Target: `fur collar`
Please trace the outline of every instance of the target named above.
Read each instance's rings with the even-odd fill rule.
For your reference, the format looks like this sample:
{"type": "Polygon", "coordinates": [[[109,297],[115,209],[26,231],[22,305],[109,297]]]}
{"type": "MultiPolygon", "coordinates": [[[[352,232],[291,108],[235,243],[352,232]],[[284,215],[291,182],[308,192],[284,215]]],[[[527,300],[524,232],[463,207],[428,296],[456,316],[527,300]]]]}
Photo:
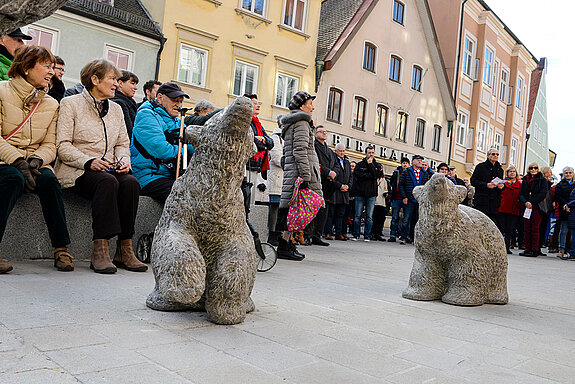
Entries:
{"type": "Polygon", "coordinates": [[[299,121],[304,120],[310,123],[312,122],[312,116],[307,113],[300,110],[294,110],[289,113],[291,114],[284,115],[282,119],[281,120],[282,125],[286,126],[289,125],[293,124],[299,121]]]}

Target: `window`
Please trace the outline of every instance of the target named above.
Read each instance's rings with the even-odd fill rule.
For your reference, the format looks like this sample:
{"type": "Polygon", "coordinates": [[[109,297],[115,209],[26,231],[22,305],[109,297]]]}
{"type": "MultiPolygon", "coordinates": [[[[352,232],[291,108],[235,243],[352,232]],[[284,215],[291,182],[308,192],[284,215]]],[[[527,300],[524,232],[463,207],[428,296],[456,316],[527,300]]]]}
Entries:
{"type": "Polygon", "coordinates": [[[404,11],[405,5],[402,3],[398,1],[394,1],[393,12],[393,20],[403,25],[404,23],[404,11]]]}
{"type": "Polygon", "coordinates": [[[31,36],[33,40],[23,40],[28,45],[33,45],[42,46],[51,50],[55,54],[56,49],[57,35],[57,31],[51,30],[46,28],[35,26],[29,26],[27,29],[27,34],[31,36]]]}
{"type": "Polygon", "coordinates": [[[387,137],[387,123],[388,109],[386,106],[382,105],[377,105],[376,112],[376,123],[375,132],[377,135],[381,135],[385,137],[387,137]]]}
{"type": "Polygon", "coordinates": [[[432,150],[436,152],[440,152],[441,141],[441,137],[442,127],[439,125],[435,124],[434,127],[433,139],[432,144],[432,150]]]}
{"type": "Polygon", "coordinates": [[[275,104],[287,108],[288,104],[292,97],[297,91],[299,84],[299,80],[296,78],[288,75],[282,74],[277,74],[277,84],[275,104]]]}
{"type": "Polygon", "coordinates": [[[332,87],[329,92],[328,104],[327,111],[327,115],[326,119],[330,121],[340,123],[341,121],[341,111],[343,92],[337,89],[332,87]]]}
{"type": "Polygon", "coordinates": [[[204,50],[183,44],[181,44],[180,49],[178,76],[178,81],[194,85],[200,87],[205,87],[208,52],[204,50]]]}
{"type": "Polygon", "coordinates": [[[115,47],[109,45],[105,45],[105,53],[104,57],[111,62],[116,65],[119,69],[123,70],[132,71],[133,67],[133,58],[134,52],[126,50],[121,48],[115,47]]]}
{"type": "Polygon", "coordinates": [[[389,79],[396,82],[400,82],[401,64],[402,59],[397,56],[393,55],[392,54],[390,62],[390,66],[389,79]]]}
{"type": "Polygon", "coordinates": [[[502,135],[498,133],[495,133],[494,137],[494,141],[493,146],[495,148],[499,151],[501,151],[502,145],[502,135]]]}
{"type": "Polygon", "coordinates": [[[488,85],[492,85],[492,73],[494,54],[492,50],[488,48],[486,48],[485,52],[484,63],[483,82],[488,85]]]}
{"type": "Polygon", "coordinates": [[[396,140],[405,142],[406,140],[406,135],[408,118],[408,114],[405,112],[398,112],[397,125],[397,127],[395,137],[396,140]]]}
{"type": "Polygon", "coordinates": [[[517,82],[516,95],[516,99],[515,104],[517,108],[522,109],[523,97],[523,79],[520,77],[518,77],[517,82]]]}
{"type": "Polygon", "coordinates": [[[241,61],[236,61],[235,68],[233,95],[240,96],[246,93],[257,93],[258,67],[241,61]]]}
{"type": "Polygon", "coordinates": [[[516,161],[517,159],[518,143],[517,139],[513,138],[512,137],[511,144],[510,156],[509,160],[510,164],[514,165],[518,163],[516,161]]]}
{"type": "Polygon", "coordinates": [[[366,99],[361,97],[357,96],[354,99],[354,107],[352,115],[352,128],[358,129],[360,130],[364,130],[364,121],[366,106],[366,99]]]}
{"type": "Polygon", "coordinates": [[[415,140],[415,145],[419,147],[423,148],[424,144],[425,126],[425,121],[421,119],[417,119],[416,121],[415,140]]]}
{"type": "Polygon", "coordinates": [[[306,10],[307,0],[285,0],[284,16],[283,23],[284,24],[298,30],[303,31],[304,29],[304,23],[306,10]]]}
{"type": "Polygon", "coordinates": [[[486,135],[487,127],[488,123],[484,120],[480,118],[479,130],[478,128],[477,135],[477,150],[482,151],[480,152],[485,152],[486,142],[486,135]]]}
{"type": "Polygon", "coordinates": [[[468,123],[468,115],[463,112],[458,112],[457,130],[456,143],[460,145],[465,146],[466,144],[466,134],[468,123]]]}
{"type": "Polygon", "coordinates": [[[423,77],[423,72],[422,68],[416,65],[413,66],[412,77],[412,81],[411,88],[417,91],[421,92],[421,88],[423,77]]]}
{"type": "Polygon", "coordinates": [[[500,85],[499,98],[500,100],[506,103],[508,102],[507,91],[508,93],[509,81],[509,72],[503,69],[502,68],[501,75],[500,85]]]}
{"type": "Polygon", "coordinates": [[[464,46],[463,69],[463,73],[471,77],[473,72],[473,66],[475,58],[475,42],[466,36],[464,40],[464,46]]]}
{"type": "Polygon", "coordinates": [[[242,9],[246,10],[253,13],[263,16],[264,12],[265,0],[241,0],[241,4],[242,9]]]}
{"type": "Polygon", "coordinates": [[[375,72],[375,64],[376,52],[376,48],[373,44],[366,42],[364,48],[363,65],[363,69],[365,69],[372,72],[375,72]]]}

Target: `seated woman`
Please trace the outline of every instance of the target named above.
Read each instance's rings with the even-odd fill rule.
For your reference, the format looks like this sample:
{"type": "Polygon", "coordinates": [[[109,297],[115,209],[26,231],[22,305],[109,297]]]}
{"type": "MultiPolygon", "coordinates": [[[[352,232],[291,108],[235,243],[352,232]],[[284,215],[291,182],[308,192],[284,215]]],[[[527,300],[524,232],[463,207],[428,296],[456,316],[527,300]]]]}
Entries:
{"type": "Polygon", "coordinates": [[[130,173],[130,156],[128,136],[121,107],[108,99],[114,96],[120,71],[111,63],[101,58],[90,62],[81,71],[81,81],[85,88],[81,94],[64,98],[61,103],[57,129],[58,159],[56,165],[56,174],[64,188],[72,187],[73,191],[92,201],[93,250],[90,267],[97,273],[111,274],[116,272],[116,266],[131,271],[143,272],[147,270],[147,266],[136,259],[132,246],[132,239],[139,198],[139,183],[130,173]],[[118,235],[118,241],[113,263],[110,258],[108,240],[118,235]]]}
{"type": "MultiPolygon", "coordinates": [[[[52,245],[54,249],[55,267],[61,271],[72,271],[74,267],[73,257],[68,252],[67,246],[70,242],[66,221],[63,200],[60,185],[49,164],[56,158],[55,136],[58,113],[58,102],[46,94],[50,80],[54,73],[55,56],[45,48],[31,45],[21,47],[17,50],[8,74],[11,80],[0,82],[0,103],[1,107],[0,120],[1,129],[0,146],[0,242],[4,234],[9,215],[19,197],[26,191],[36,193],[39,197],[52,245]]],[[[8,263],[0,258],[0,273],[6,273],[14,268],[8,263]]]]}

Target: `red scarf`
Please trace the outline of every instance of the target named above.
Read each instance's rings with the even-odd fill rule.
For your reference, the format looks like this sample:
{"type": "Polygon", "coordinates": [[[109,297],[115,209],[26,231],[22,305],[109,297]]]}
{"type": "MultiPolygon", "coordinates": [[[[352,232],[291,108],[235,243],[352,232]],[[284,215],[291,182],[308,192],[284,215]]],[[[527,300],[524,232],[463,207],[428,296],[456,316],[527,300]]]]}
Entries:
{"type": "MultiPolygon", "coordinates": [[[[257,152],[254,158],[256,160],[264,159],[262,161],[261,171],[269,170],[270,169],[269,160],[269,154],[267,149],[262,151],[257,152]]],[[[259,119],[255,116],[252,117],[252,122],[255,126],[257,131],[257,135],[255,136],[259,136],[264,137],[264,132],[259,119]]]]}

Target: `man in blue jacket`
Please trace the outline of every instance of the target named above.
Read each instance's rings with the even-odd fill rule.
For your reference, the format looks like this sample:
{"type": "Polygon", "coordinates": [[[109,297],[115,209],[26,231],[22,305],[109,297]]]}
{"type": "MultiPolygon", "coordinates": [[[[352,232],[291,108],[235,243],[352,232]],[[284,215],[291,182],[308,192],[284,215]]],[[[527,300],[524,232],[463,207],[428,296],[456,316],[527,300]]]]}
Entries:
{"type": "MultiPolygon", "coordinates": [[[[142,104],[137,113],[132,134],[131,153],[131,162],[133,174],[139,181],[141,188],[141,195],[149,196],[161,202],[165,202],[170,192],[175,179],[176,158],[178,153],[178,143],[177,138],[179,134],[180,119],[178,118],[184,97],[189,98],[177,84],[169,82],[161,85],[157,91],[157,98],[142,104]]],[[[192,146],[188,144],[188,153],[190,157],[194,152],[192,146]]]]}
{"type": "Polygon", "coordinates": [[[429,174],[421,169],[421,165],[423,157],[419,155],[414,155],[412,159],[412,166],[403,170],[399,182],[399,190],[405,207],[402,225],[402,233],[400,237],[400,244],[410,243],[414,240],[409,237],[411,230],[417,222],[418,218],[418,211],[419,205],[413,194],[413,189],[417,186],[423,185],[429,180],[429,174]]]}

